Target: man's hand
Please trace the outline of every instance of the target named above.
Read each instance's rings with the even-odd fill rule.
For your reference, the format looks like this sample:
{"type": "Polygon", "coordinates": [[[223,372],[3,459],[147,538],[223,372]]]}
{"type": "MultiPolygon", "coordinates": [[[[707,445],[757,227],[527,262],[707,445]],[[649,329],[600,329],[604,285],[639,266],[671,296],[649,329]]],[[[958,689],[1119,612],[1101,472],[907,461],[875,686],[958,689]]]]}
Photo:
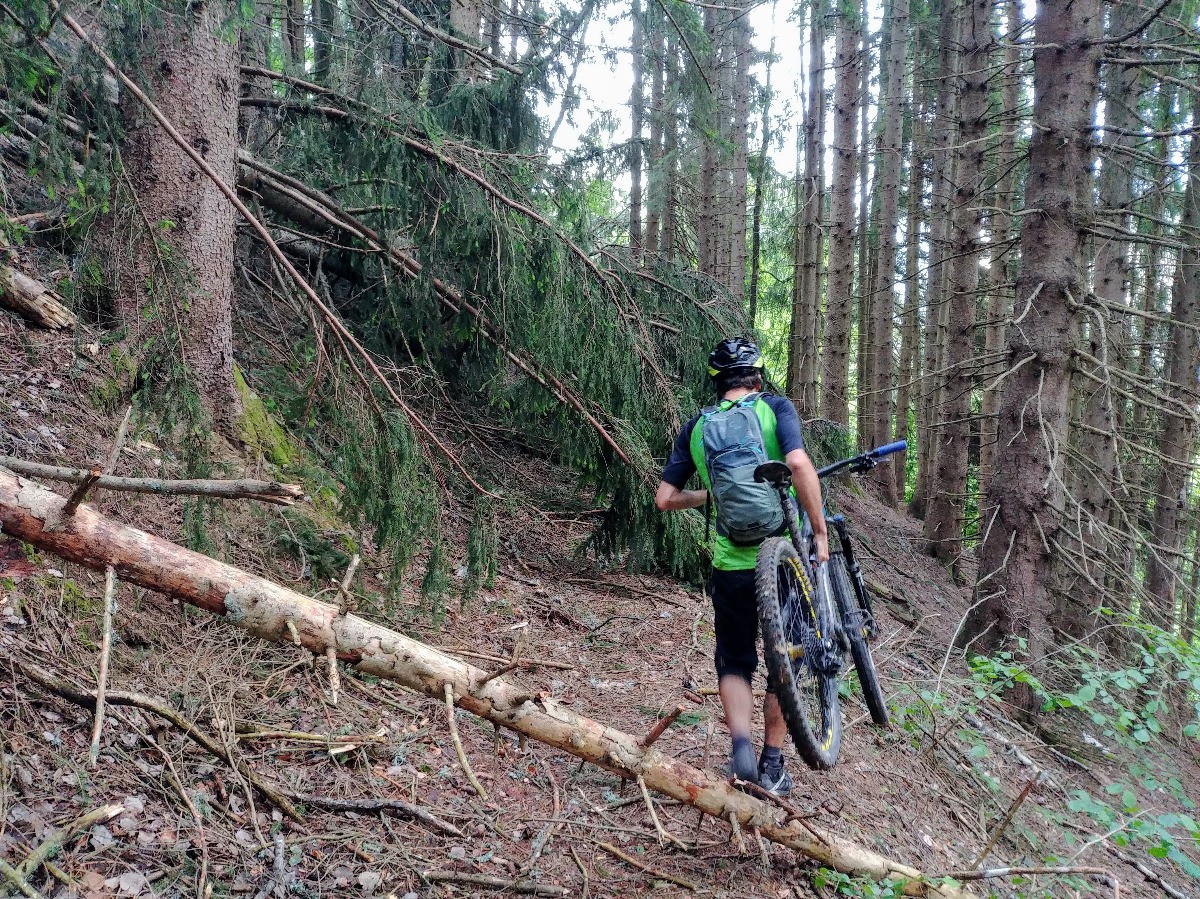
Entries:
{"type": "Polygon", "coordinates": [[[821,532],[814,532],[814,539],[817,561],[819,564],[824,563],[829,561],[830,555],[828,539],[828,530],[823,528],[821,532]]]}

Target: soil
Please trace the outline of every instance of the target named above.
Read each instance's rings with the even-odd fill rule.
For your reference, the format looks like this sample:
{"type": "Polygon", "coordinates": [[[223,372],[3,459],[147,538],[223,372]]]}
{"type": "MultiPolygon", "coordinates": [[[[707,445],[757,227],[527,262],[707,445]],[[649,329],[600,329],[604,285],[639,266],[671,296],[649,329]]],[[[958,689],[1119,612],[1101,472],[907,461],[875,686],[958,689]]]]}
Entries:
{"type": "MultiPolygon", "coordinates": [[[[770,897],[888,894],[871,884],[846,883],[777,845],[738,853],[727,823],[666,801],[656,809],[663,826],[693,849],[662,848],[638,788],[548,747],[521,742],[462,712],[457,720],[467,756],[490,798],[481,800],[468,783],[449,739],[445,704],[343,671],[341,696],[333,706],[327,669],[295,647],[262,644],[216,619],[143,591],[121,587],[109,689],[141,692],[179,711],[269,781],[294,794],[342,799],[397,798],[422,805],[463,832],[458,838],[390,814],[327,810],[301,799],[303,822],[287,821],[231,769],[151,713],[110,706],[95,769],[87,764],[93,715],[20,678],[2,659],[19,655],[87,689],[95,684],[104,576],[0,539],[0,857],[15,864],[63,824],[106,802],[124,805],[114,820],[71,835],[54,860],[56,875],[40,869],[28,882],[45,896],[194,896],[199,865],[206,864],[213,896],[501,896],[512,890],[423,880],[421,872],[442,871],[531,881],[591,897],[659,896],[770,897]],[[663,877],[633,867],[597,845],[614,845],[663,877]],[[310,742],[288,735],[246,736],[247,732],[303,732],[310,742]]],[[[946,649],[971,599],[922,548],[919,523],[852,487],[839,490],[838,506],[855,525],[867,578],[881,588],[876,659],[894,719],[888,730],[874,728],[853,684],[847,683],[842,760],[829,773],[809,771],[788,748],[796,805],[823,827],[934,874],[984,866],[1093,867],[1110,873],[999,878],[977,885],[980,894],[1039,896],[1114,895],[1114,876],[1124,896],[1162,896],[1147,870],[1187,896],[1197,889],[1176,862],[1151,856],[1144,840],[1118,849],[1136,868],[1111,851],[1135,820],[1181,811],[1198,795],[1195,742],[1166,735],[1140,758],[1112,745],[1078,762],[1018,724],[998,694],[946,649]],[[1079,792],[1107,800],[1110,783],[1126,784],[1139,811],[1120,815],[1112,833],[1079,808],[1079,792]],[[1137,762],[1184,786],[1173,792],[1130,774],[1137,762]],[[1036,783],[1005,827],[1000,820],[1034,779],[1036,783]]],[[[384,600],[379,560],[367,557],[356,584],[362,612],[485,667],[501,667],[514,653],[571,667],[516,671],[505,676],[624,731],[641,734],[681,701],[688,709],[657,745],[693,763],[715,767],[725,761],[729,743],[716,696],[683,697],[713,689],[711,608],[701,591],[666,578],[633,575],[578,552],[592,522],[567,473],[521,455],[501,475],[521,501],[499,523],[498,575],[469,603],[434,624],[415,584],[397,601],[384,600]]],[[[111,400],[115,372],[99,332],[48,336],[0,314],[0,453],[57,464],[90,465],[106,459],[124,407],[111,400]]],[[[279,511],[245,503],[225,505],[206,522],[211,554],[310,594],[323,590],[304,561],[279,550],[279,511]]],[[[99,493],[91,501],[103,512],[170,539],[184,539],[183,506],[176,500],[99,493]]],[[[181,466],[159,434],[136,426],[121,456],[118,474],[172,474],[181,466]]],[[[451,509],[445,518],[463,531],[466,519],[451,509]]],[[[231,451],[228,464],[259,474],[231,451]]]]}

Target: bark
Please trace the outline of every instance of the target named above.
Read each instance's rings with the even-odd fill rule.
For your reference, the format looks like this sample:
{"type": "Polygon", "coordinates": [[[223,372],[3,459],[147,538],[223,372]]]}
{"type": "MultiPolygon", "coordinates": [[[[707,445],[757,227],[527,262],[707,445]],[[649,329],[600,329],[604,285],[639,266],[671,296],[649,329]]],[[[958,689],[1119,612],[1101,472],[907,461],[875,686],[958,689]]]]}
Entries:
{"type": "Polygon", "coordinates": [[[726,283],[739,311],[744,300],[747,261],[746,220],[748,189],[748,124],[750,87],[751,35],[747,11],[741,11],[734,16],[730,37],[733,92],[731,137],[732,153],[728,207],[728,261],[726,283]]]}
{"type": "MultiPolygon", "coordinates": [[[[1062,448],[1066,439],[1071,354],[1077,329],[1074,301],[1087,289],[1081,262],[1091,205],[1091,130],[1096,104],[1102,15],[1099,0],[1047,0],[1039,8],[1034,37],[1034,106],[1029,168],[1021,240],[1022,270],[1017,282],[1014,321],[1008,337],[1008,374],[1003,384],[998,425],[999,438],[1003,446],[982,513],[986,535],[981,548],[976,603],[967,614],[958,644],[988,654],[1007,647],[1022,653],[1035,674],[1041,673],[1044,653],[1053,640],[1048,628],[1053,542],[1057,539],[1062,507],[1062,448]]],[[[1033,714],[1038,700],[1026,685],[1017,686],[1011,698],[1017,707],[1033,714]]]]}
{"type": "MultiPolygon", "coordinates": [[[[1110,370],[1092,370],[1091,364],[1079,358],[1071,392],[1080,407],[1079,420],[1072,442],[1078,462],[1068,467],[1068,501],[1076,509],[1075,526],[1065,534],[1057,579],[1056,611],[1052,623],[1073,637],[1081,637],[1098,625],[1095,616],[1102,605],[1112,608],[1107,597],[1097,596],[1094,584],[1105,583],[1105,569],[1113,548],[1108,533],[1110,498],[1122,494],[1117,440],[1116,413],[1113,392],[1093,379],[1109,380],[1110,370]]],[[[1132,227],[1133,184],[1128,158],[1139,123],[1136,114],[1138,73],[1136,67],[1111,65],[1107,73],[1103,157],[1098,193],[1099,208],[1111,211],[1111,224],[1120,232],[1132,227]]],[[[1093,292],[1097,298],[1118,308],[1127,304],[1129,242],[1110,236],[1098,242],[1094,264],[1093,292]]],[[[1088,355],[1107,362],[1112,370],[1125,367],[1124,317],[1093,304],[1093,315],[1084,317],[1088,355]]],[[[1121,35],[1133,27],[1144,13],[1136,4],[1117,4],[1110,14],[1110,32],[1121,35]]]]}
{"type": "Polygon", "coordinates": [[[802,212],[794,263],[791,324],[789,336],[789,378],[788,393],[804,418],[817,416],[818,335],[820,330],[820,295],[824,240],[821,223],[824,200],[824,150],[823,139],[825,127],[824,71],[825,16],[826,12],[824,0],[813,0],[810,4],[810,23],[808,77],[805,118],[803,123],[804,169],[802,189],[802,212]]]}
{"type": "Polygon", "coordinates": [[[860,48],[862,27],[857,6],[843,3],[838,13],[835,27],[834,142],[830,215],[829,264],[826,307],[826,323],[821,355],[820,400],[821,417],[848,428],[849,420],[849,367],[855,231],[854,189],[857,159],[856,136],[860,81],[860,48]]]}
{"type": "MultiPolygon", "coordinates": [[[[908,54],[909,0],[892,0],[888,16],[888,45],[881,49],[881,61],[886,56],[881,114],[883,118],[877,179],[879,202],[878,231],[879,235],[873,294],[875,313],[872,319],[874,362],[872,384],[871,441],[875,446],[888,442],[901,428],[893,430],[891,424],[891,396],[893,373],[893,318],[896,265],[896,233],[899,221],[899,200],[902,169],[903,127],[905,84],[905,64],[908,54]]],[[[875,478],[881,489],[882,499],[892,505],[896,502],[896,477],[891,465],[881,465],[875,478]]]]}
{"type": "Polygon", "coordinates": [[[12,267],[0,263],[0,306],[16,313],[32,324],[51,329],[59,329],[74,326],[76,318],[62,303],[57,295],[42,284],[12,267]]]}
{"type": "Polygon", "coordinates": [[[642,190],[643,158],[644,91],[643,87],[644,67],[644,25],[640,0],[633,0],[631,17],[632,23],[632,77],[631,100],[632,133],[629,151],[629,160],[631,184],[630,201],[629,244],[632,258],[635,264],[641,263],[644,242],[643,233],[643,194],[642,190]]]}
{"type": "MultiPolygon", "coordinates": [[[[115,308],[127,332],[127,350],[136,361],[154,329],[177,329],[184,363],[215,426],[228,436],[235,436],[242,402],[233,380],[232,299],[235,223],[234,208],[128,92],[122,92],[120,110],[127,134],[120,154],[132,197],[120,195],[113,212],[101,226],[99,263],[115,293],[115,308]]],[[[193,5],[183,17],[164,11],[160,28],[145,24],[134,76],[149,87],[164,114],[226,183],[235,182],[238,141],[238,45],[225,28],[230,7],[221,1],[193,5]]]]}
{"type": "MultiPolygon", "coordinates": [[[[1015,128],[1001,125],[999,133],[993,208],[990,224],[991,252],[985,347],[986,371],[992,380],[999,371],[992,368],[993,362],[1003,351],[1005,343],[1005,320],[1011,313],[1012,254],[1007,247],[1014,235],[1014,214],[1021,200],[1014,189],[1017,156],[1015,128]]],[[[1019,38],[1022,25],[1018,0],[1006,0],[1007,38],[1004,42],[1003,83],[1001,91],[1001,112],[1006,120],[1017,113],[1019,78],[1019,38]]],[[[981,396],[980,451],[978,486],[980,496],[985,495],[993,474],[996,449],[996,420],[999,398],[999,386],[985,387],[981,396]]]]}
{"type": "MultiPolygon", "coordinates": [[[[905,265],[905,295],[901,329],[901,343],[898,376],[895,437],[908,439],[912,389],[917,374],[917,362],[920,352],[920,326],[918,315],[920,302],[919,255],[923,209],[921,190],[923,183],[922,163],[925,141],[925,128],[923,104],[918,97],[914,97],[906,202],[905,265]]],[[[907,451],[895,455],[893,465],[896,482],[895,495],[899,502],[905,502],[907,486],[907,451]]],[[[920,46],[919,38],[915,36],[914,45],[920,46]]]]}
{"type": "MultiPolygon", "coordinates": [[[[1180,550],[1188,529],[1189,482],[1196,465],[1196,441],[1197,423],[1200,413],[1200,233],[1200,142],[1195,135],[1191,136],[1180,230],[1187,242],[1180,256],[1173,285],[1170,334],[1167,350],[1167,392],[1173,402],[1171,409],[1164,408],[1162,429],[1158,447],[1165,458],[1160,464],[1154,495],[1151,554],[1147,564],[1146,588],[1160,627],[1173,628],[1177,618],[1176,597],[1182,561],[1180,550]]],[[[1200,114],[1200,92],[1193,87],[1191,97],[1193,118],[1200,114]]]]}
{"type": "Polygon", "coordinates": [[[321,84],[329,86],[332,72],[333,42],[333,31],[337,9],[335,0],[311,0],[313,60],[312,79],[321,84]]]}
{"type": "Polygon", "coordinates": [[[939,410],[940,426],[935,468],[930,484],[924,531],[931,553],[958,576],[966,505],[973,384],[975,320],[979,279],[980,231],[989,113],[988,81],[993,33],[990,19],[993,0],[968,0],[962,35],[962,80],[959,106],[960,128],[954,170],[954,192],[950,215],[951,259],[945,263],[948,307],[945,363],[945,385],[939,410]]]}
{"type": "Polygon", "coordinates": [[[951,200],[949,186],[954,184],[953,166],[957,156],[953,153],[958,127],[958,56],[960,41],[960,17],[955,0],[942,0],[938,44],[938,71],[931,165],[929,236],[929,259],[927,279],[921,390],[918,419],[918,472],[912,510],[920,519],[925,516],[938,445],[940,422],[938,416],[941,400],[944,372],[945,325],[948,311],[945,282],[946,272],[942,260],[947,254],[951,200]]]}
{"type": "Polygon", "coordinates": [[[364,674],[395,682],[437,699],[451,686],[459,708],[558,748],[631,780],[642,777],[647,787],[722,818],[734,815],[741,824],[758,826],[763,837],[796,850],[838,870],[875,879],[898,878],[909,895],[967,896],[964,889],[927,883],[920,872],[801,821],[784,822],[784,811],[733,788],[727,781],[639,743],[638,739],[580,715],[544,694],[533,695],[501,678],[485,680],[487,673],[403,635],[240,570],[105,517],[83,506],[63,530],[47,530],[46,521],[56,519],[65,500],[33,482],[0,471],[0,524],[4,532],[87,567],[100,568],[111,564],[122,581],[155,590],[217,615],[260,638],[281,643],[292,642],[290,623],[303,646],[322,658],[332,648],[341,662],[364,674]]]}
{"type": "Polygon", "coordinates": [[[288,62],[290,68],[294,70],[303,71],[305,57],[304,42],[305,0],[286,0],[286,45],[289,52],[288,62]]]}
{"type": "Polygon", "coordinates": [[[664,116],[663,159],[660,175],[662,182],[662,217],[660,246],[663,257],[669,262],[674,260],[678,243],[676,233],[677,174],[678,124],[677,108],[680,98],[677,37],[672,33],[667,39],[667,51],[664,61],[665,97],[663,107],[664,116]]]}
{"type": "Polygon", "coordinates": [[[651,68],[651,98],[649,124],[649,138],[650,162],[648,167],[647,190],[648,203],[644,241],[647,258],[653,260],[658,253],[660,245],[660,234],[663,217],[663,123],[665,114],[664,103],[665,31],[661,8],[655,0],[651,0],[648,12],[650,47],[649,61],[651,68]]]}
{"type": "Polygon", "coordinates": [[[768,154],[770,142],[771,77],[775,43],[773,36],[767,60],[766,80],[762,98],[761,143],[756,168],[753,211],[752,218],[750,261],[749,312],[749,328],[754,329],[757,309],[761,260],[761,220],[768,168],[768,154]]]}
{"type": "MultiPolygon", "coordinates": [[[[870,449],[873,427],[870,414],[873,403],[870,391],[874,378],[873,332],[870,323],[873,319],[873,306],[871,265],[877,236],[872,230],[877,222],[877,212],[872,207],[878,195],[870,190],[870,171],[873,157],[877,155],[870,122],[870,86],[872,67],[871,51],[872,35],[864,33],[862,51],[859,113],[858,168],[857,281],[856,285],[857,315],[856,325],[857,349],[855,358],[856,374],[856,441],[859,451],[870,449]]],[[[869,12],[865,0],[860,5],[860,21],[867,24],[869,12]]],[[[889,30],[885,21],[884,30],[889,30]]]]}
{"type": "MultiPolygon", "coordinates": [[[[715,195],[718,173],[718,148],[713,132],[719,128],[721,97],[718,93],[708,98],[713,106],[701,139],[700,176],[696,218],[697,266],[699,271],[710,275],[715,273],[716,237],[716,206],[715,195]]],[[[717,67],[717,21],[716,10],[711,6],[707,6],[704,13],[705,31],[709,41],[709,50],[703,60],[704,69],[702,73],[710,86],[715,86],[717,67]]]]}

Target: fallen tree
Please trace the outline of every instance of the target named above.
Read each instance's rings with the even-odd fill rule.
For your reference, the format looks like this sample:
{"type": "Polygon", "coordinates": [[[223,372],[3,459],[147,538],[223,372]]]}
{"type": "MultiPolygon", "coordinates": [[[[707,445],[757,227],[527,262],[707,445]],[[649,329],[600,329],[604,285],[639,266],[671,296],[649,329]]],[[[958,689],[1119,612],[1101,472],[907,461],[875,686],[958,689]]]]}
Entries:
{"type": "Polygon", "coordinates": [[[577,714],[543,693],[535,696],[504,680],[396,632],[243,571],[101,515],[89,506],[81,506],[60,530],[53,529],[67,500],[35,482],[0,469],[0,531],[95,570],[111,565],[120,578],[219,615],[255,635],[274,642],[298,642],[319,657],[335,652],[337,659],[363,673],[399,683],[433,698],[444,698],[449,688],[459,708],[562,750],[717,817],[759,830],[762,836],[843,872],[878,880],[899,880],[906,895],[961,897],[971,895],[955,882],[934,883],[914,868],[786,815],[783,809],[734,788],[728,781],[643,745],[638,738],[577,714]]]}

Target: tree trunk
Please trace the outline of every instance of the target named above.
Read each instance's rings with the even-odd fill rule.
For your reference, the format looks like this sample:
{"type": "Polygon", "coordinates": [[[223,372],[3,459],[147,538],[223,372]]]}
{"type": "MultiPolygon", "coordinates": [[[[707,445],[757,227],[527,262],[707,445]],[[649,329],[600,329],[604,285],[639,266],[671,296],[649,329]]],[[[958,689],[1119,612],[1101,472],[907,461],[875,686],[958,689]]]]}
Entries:
{"type": "MultiPolygon", "coordinates": [[[[1110,502],[1122,493],[1114,396],[1105,383],[1116,369],[1124,367],[1125,345],[1123,330],[1126,318],[1101,305],[1091,305],[1092,316],[1085,316],[1088,355],[1107,362],[1108,370],[1078,358],[1071,391],[1081,410],[1072,443],[1079,462],[1068,467],[1068,502],[1075,510],[1064,533],[1056,581],[1056,607],[1052,624],[1078,639],[1100,624],[1095,617],[1101,606],[1115,608],[1107,596],[1097,596],[1096,586],[1106,583],[1105,567],[1125,541],[1113,541],[1108,532],[1110,502]]],[[[1137,67],[1111,65],[1106,79],[1105,129],[1098,201],[1117,231],[1130,230],[1133,189],[1129,158],[1138,124],[1137,67]]],[[[1127,305],[1128,243],[1114,236],[1099,240],[1094,263],[1093,292],[1102,303],[1121,308],[1127,305]]],[[[1117,4],[1110,13],[1110,32],[1124,35],[1144,14],[1137,4],[1117,4]]],[[[1117,597],[1116,606],[1126,605],[1117,597]]]]}
{"type": "Polygon", "coordinates": [[[966,507],[975,346],[974,341],[979,272],[981,205],[983,195],[989,111],[988,83],[993,32],[991,21],[992,0],[968,0],[968,13],[962,24],[962,85],[959,107],[960,131],[954,168],[954,194],[950,211],[951,258],[943,263],[947,270],[948,311],[944,390],[938,415],[941,421],[935,464],[923,530],[932,554],[958,575],[966,507]]]}
{"type": "Polygon", "coordinates": [[[762,211],[768,171],[768,155],[770,140],[771,79],[775,40],[773,35],[767,60],[766,76],[762,99],[761,144],[756,167],[750,256],[749,317],[750,328],[754,330],[757,311],[761,257],[761,227],[762,211]]]}
{"type": "Polygon", "coordinates": [[[941,423],[939,417],[944,374],[945,326],[948,310],[943,260],[947,254],[951,200],[950,186],[954,184],[953,166],[957,158],[953,151],[958,125],[958,58],[960,43],[960,17],[955,0],[941,0],[941,8],[938,48],[939,58],[932,153],[930,217],[923,360],[918,420],[918,475],[912,506],[913,513],[921,518],[925,516],[936,459],[941,423]]]}
{"type": "MultiPolygon", "coordinates": [[[[76,318],[61,302],[57,295],[42,284],[19,271],[0,262],[0,306],[15,312],[31,323],[45,328],[58,329],[74,326],[76,318]]],[[[0,234],[0,242],[4,236],[0,234]]]]}
{"type": "Polygon", "coordinates": [[[729,782],[652,748],[642,749],[638,739],[575,713],[552,698],[531,694],[499,677],[484,681],[487,673],[403,635],[240,570],[102,516],[85,503],[60,529],[50,529],[48,522],[61,520],[65,499],[39,485],[0,469],[0,525],[7,534],[96,570],[111,564],[121,580],[163,593],[217,615],[260,638],[279,643],[292,642],[292,628],[303,646],[321,658],[331,649],[340,661],[367,675],[392,681],[439,699],[449,684],[460,708],[555,747],[631,780],[641,776],[648,787],[724,819],[733,814],[741,824],[758,826],[763,837],[799,851],[830,867],[875,879],[901,879],[909,895],[967,896],[961,888],[934,886],[919,872],[798,820],[784,823],[784,811],[733,788],[729,782]]]}
{"type": "MultiPolygon", "coordinates": [[[[1091,130],[1096,104],[1102,14],[1100,0],[1044,0],[1036,20],[1034,43],[1034,107],[1029,169],[1021,241],[1022,270],[1017,282],[1014,323],[1008,338],[1008,373],[1002,389],[997,433],[1003,446],[981,518],[988,523],[980,553],[976,602],[966,616],[958,644],[983,654],[1009,648],[1027,658],[1035,674],[1041,671],[1044,652],[1053,640],[1048,628],[1052,558],[1047,549],[1057,539],[1062,511],[1062,448],[1066,438],[1071,355],[1077,327],[1073,306],[1086,290],[1082,261],[1091,204],[1091,130]]],[[[1012,697],[1018,708],[1034,713],[1038,702],[1028,685],[1018,685],[1012,697]]]]}
{"type": "Polygon", "coordinates": [[[676,218],[677,190],[676,186],[678,161],[677,156],[679,139],[677,107],[680,101],[680,78],[677,59],[679,51],[676,35],[672,34],[667,37],[667,50],[664,62],[664,73],[666,88],[663,109],[664,116],[663,159],[660,175],[662,182],[662,219],[660,244],[662,256],[669,262],[675,259],[678,244],[676,218]]]}
{"type": "MultiPolygon", "coordinates": [[[[1186,182],[1180,228],[1185,244],[1179,259],[1172,294],[1170,337],[1167,349],[1167,393],[1173,404],[1163,410],[1163,424],[1158,449],[1162,454],[1154,497],[1151,553],[1147,563],[1146,585],[1159,625],[1170,629],[1176,622],[1176,590],[1181,567],[1180,551],[1188,523],[1189,479],[1196,466],[1196,421],[1200,411],[1200,206],[1200,141],[1194,133],[1190,139],[1186,182]]],[[[1200,92],[1194,87],[1190,95],[1193,119],[1200,115],[1200,92]]]]}
{"type": "MultiPolygon", "coordinates": [[[[922,165],[925,143],[925,128],[923,104],[916,92],[914,78],[914,103],[912,113],[912,135],[908,160],[909,171],[906,196],[905,269],[905,297],[901,328],[901,343],[897,393],[895,438],[909,438],[909,421],[911,406],[912,387],[917,375],[917,362],[920,356],[920,326],[918,315],[920,302],[919,257],[923,211],[921,188],[924,183],[922,165]]],[[[900,504],[905,501],[907,489],[907,467],[908,451],[894,455],[895,495],[900,504]]],[[[920,47],[920,30],[914,36],[914,46],[920,47]]]]}
{"type": "Polygon", "coordinates": [[[826,9],[824,0],[810,0],[809,58],[806,108],[803,126],[804,168],[802,191],[802,222],[798,224],[801,229],[794,267],[792,297],[792,314],[788,344],[789,374],[788,395],[796,404],[801,415],[808,419],[817,415],[818,334],[820,330],[820,295],[824,240],[821,222],[824,205],[824,130],[825,126],[824,55],[826,9]]]}
{"type": "MultiPolygon", "coordinates": [[[[1005,343],[1005,320],[1011,313],[1011,260],[1014,256],[1008,246],[1014,236],[1014,213],[1021,202],[1014,188],[1017,157],[1015,128],[1001,126],[998,142],[993,210],[990,221],[991,251],[987,320],[985,335],[985,372],[991,381],[1000,371],[993,363],[1003,351],[1005,343]]],[[[1001,89],[1002,105],[1001,113],[1006,119],[1017,114],[1019,78],[1019,44],[1022,24],[1018,0],[1006,0],[1007,38],[1004,42],[1003,85],[1001,89]]],[[[979,496],[985,496],[992,477],[996,450],[996,420],[999,398],[999,387],[985,386],[981,399],[980,438],[980,456],[978,482],[979,496]]]]}
{"type": "Polygon", "coordinates": [[[287,13],[286,24],[286,31],[289,69],[300,74],[304,74],[305,56],[304,44],[305,22],[305,0],[285,0],[287,13]]]}
{"type": "Polygon", "coordinates": [[[313,59],[312,80],[319,84],[330,86],[334,38],[333,33],[337,11],[336,0],[311,0],[313,59]]]}
{"type": "Polygon", "coordinates": [[[830,232],[826,322],[821,358],[820,401],[821,417],[845,427],[849,426],[849,365],[854,258],[855,211],[854,193],[857,158],[856,138],[860,80],[860,48],[862,29],[857,5],[844,2],[839,8],[835,29],[834,140],[830,218],[830,232]]]}
{"type": "MultiPolygon", "coordinates": [[[[887,46],[881,49],[881,64],[884,68],[881,108],[883,121],[877,177],[877,191],[879,196],[878,247],[873,293],[875,313],[872,319],[874,361],[872,382],[871,441],[875,446],[888,442],[894,433],[902,433],[903,427],[893,430],[891,423],[891,396],[893,373],[893,321],[896,263],[896,233],[899,222],[900,181],[903,168],[903,128],[905,85],[905,64],[908,54],[909,0],[891,0],[887,18],[887,46]]],[[[881,489],[882,499],[892,505],[896,503],[896,477],[891,465],[881,465],[875,478],[881,489]]]]}
{"type": "Polygon", "coordinates": [[[860,452],[868,449],[871,439],[871,417],[872,399],[870,392],[873,376],[874,361],[871,322],[873,317],[871,288],[873,281],[870,273],[872,240],[870,215],[872,200],[869,188],[872,159],[876,156],[870,121],[870,85],[872,68],[871,51],[872,37],[865,29],[868,18],[868,10],[865,1],[860,7],[860,21],[865,24],[860,64],[858,164],[857,245],[857,272],[856,285],[857,315],[856,326],[857,346],[855,358],[856,376],[856,443],[860,452]]]}
{"type": "Polygon", "coordinates": [[[709,119],[701,137],[700,176],[696,218],[697,266],[700,272],[711,275],[715,273],[716,239],[716,201],[715,196],[718,174],[718,147],[713,132],[719,131],[721,99],[717,77],[718,32],[716,10],[710,5],[705,7],[704,15],[705,31],[709,41],[709,50],[704,59],[706,79],[713,92],[709,119]]]}
{"type": "Polygon", "coordinates": [[[661,223],[663,216],[663,125],[665,112],[664,107],[665,26],[660,6],[652,0],[647,11],[649,25],[651,78],[651,102],[649,130],[650,163],[648,169],[648,206],[644,240],[646,257],[652,262],[659,252],[661,223]]]}
{"type": "Polygon", "coordinates": [[[643,82],[644,64],[644,25],[640,0],[633,0],[631,13],[632,33],[632,70],[631,107],[632,131],[629,151],[630,185],[630,206],[629,243],[631,256],[635,265],[640,264],[644,245],[643,230],[643,193],[642,189],[644,96],[643,82]]]}
{"type": "Polygon", "coordinates": [[[741,309],[744,300],[747,265],[746,218],[748,202],[748,148],[751,47],[751,32],[748,20],[748,10],[742,10],[733,17],[729,44],[732,51],[728,65],[732,66],[733,91],[731,136],[732,150],[728,204],[729,225],[728,232],[729,260],[726,279],[727,286],[737,308],[741,309]]]}
{"type": "MultiPolygon", "coordinates": [[[[180,345],[184,364],[214,425],[228,436],[235,436],[242,403],[233,378],[232,309],[235,219],[233,207],[132,97],[123,91],[120,109],[127,133],[120,154],[133,196],[124,204],[114,202],[114,211],[102,225],[102,267],[115,292],[116,310],[127,331],[127,345],[136,360],[154,329],[179,330],[164,341],[166,346],[180,345]],[[155,230],[147,234],[145,222],[155,230]]],[[[144,25],[140,32],[143,42],[135,63],[141,80],[150,87],[162,111],[229,185],[236,182],[238,103],[238,45],[225,28],[231,7],[222,2],[192,5],[184,17],[164,12],[161,27],[144,25]]]]}

